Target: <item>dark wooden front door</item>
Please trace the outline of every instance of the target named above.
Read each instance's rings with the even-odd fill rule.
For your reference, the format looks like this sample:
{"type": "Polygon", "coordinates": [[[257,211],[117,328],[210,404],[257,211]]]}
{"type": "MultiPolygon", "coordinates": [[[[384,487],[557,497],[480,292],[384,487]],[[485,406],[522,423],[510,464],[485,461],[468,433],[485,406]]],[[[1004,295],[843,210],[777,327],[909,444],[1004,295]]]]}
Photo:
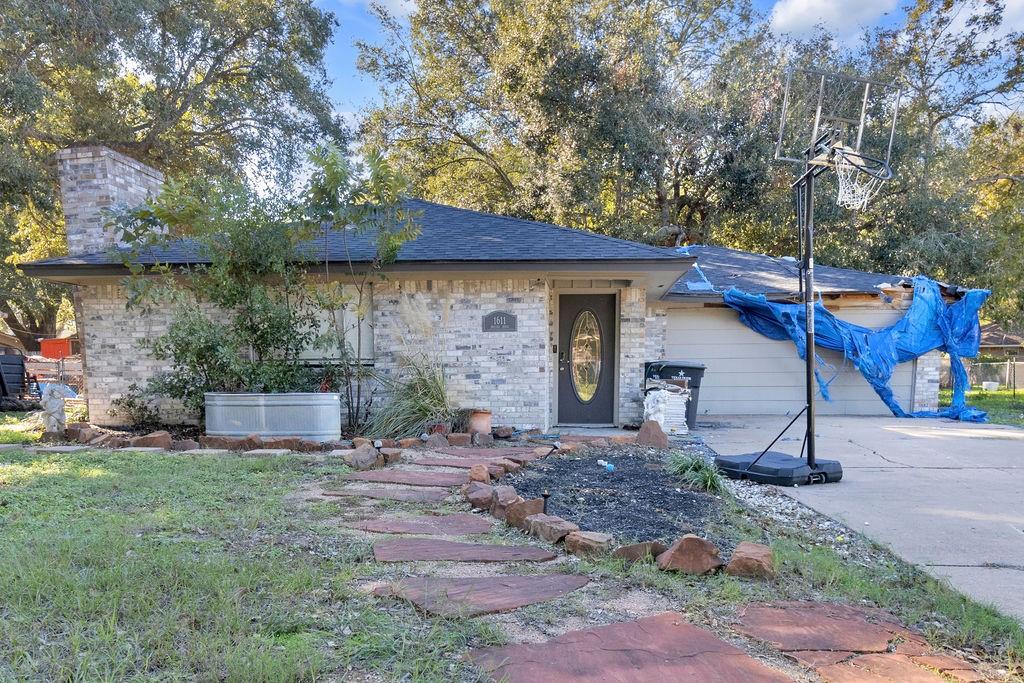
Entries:
{"type": "Polygon", "coordinates": [[[615,350],[615,294],[561,294],[559,300],[558,388],[558,422],[562,424],[611,424],[614,418],[615,350]]]}

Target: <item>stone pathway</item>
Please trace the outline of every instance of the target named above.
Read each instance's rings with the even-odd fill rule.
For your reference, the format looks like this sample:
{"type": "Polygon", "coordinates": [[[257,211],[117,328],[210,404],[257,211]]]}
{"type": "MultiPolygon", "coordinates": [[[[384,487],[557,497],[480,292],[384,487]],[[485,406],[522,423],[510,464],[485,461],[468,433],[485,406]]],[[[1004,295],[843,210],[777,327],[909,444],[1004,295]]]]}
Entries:
{"type": "Polygon", "coordinates": [[[472,661],[495,680],[510,683],[551,683],[595,681],[619,683],[689,681],[705,683],[728,682],[746,683],[754,681],[768,683],[788,681],[788,677],[763,665],[736,647],[725,642],[710,632],[687,623],[681,614],[670,612],[630,622],[566,633],[545,643],[479,649],[469,652],[472,661]]]}
{"type": "MultiPolygon", "coordinates": [[[[473,650],[466,656],[494,681],[559,683],[697,681],[713,683],[790,680],[790,676],[763,663],[709,631],[688,623],[682,614],[669,612],[631,621],[567,632],[547,641],[473,650]]],[[[494,531],[492,519],[470,513],[434,514],[419,508],[415,517],[400,509],[369,519],[344,521],[341,526],[368,533],[413,535],[419,537],[378,539],[373,546],[374,560],[387,563],[443,561],[459,563],[443,571],[470,574],[469,566],[497,562],[498,575],[416,576],[373,587],[374,595],[403,599],[429,615],[469,617],[506,612],[564,597],[590,584],[589,577],[562,573],[517,574],[499,563],[548,562],[559,558],[550,546],[489,544],[450,540],[494,531]]],[[[778,603],[746,606],[733,630],[744,636],[764,642],[827,681],[838,683],[923,683],[943,681],[942,674],[958,681],[983,681],[967,662],[933,653],[926,641],[881,611],[818,603],[778,603]]],[[[387,468],[343,475],[346,483],[322,496],[436,505],[447,500],[456,487],[470,481],[467,470],[476,463],[501,468],[501,461],[523,465],[546,455],[538,449],[446,448],[423,452],[387,468]]]]}
{"type": "Polygon", "coordinates": [[[446,561],[491,562],[544,561],[554,560],[558,556],[549,550],[535,546],[517,546],[465,543],[436,539],[396,539],[377,542],[373,548],[374,556],[377,561],[391,562],[406,561],[446,561]]]}
{"type": "Polygon", "coordinates": [[[959,681],[983,681],[984,677],[968,662],[945,655],[936,655],[922,636],[907,629],[890,615],[881,610],[826,603],[798,602],[782,602],[748,606],[741,611],[739,623],[734,627],[738,632],[767,642],[793,659],[816,671],[824,680],[839,683],[853,682],[938,683],[944,680],[939,672],[959,681]]]}
{"type": "Polygon", "coordinates": [[[458,513],[449,515],[426,515],[413,518],[388,518],[360,521],[344,524],[349,528],[376,533],[397,534],[414,534],[440,536],[458,536],[489,533],[494,525],[481,516],[470,513],[458,513]]]}
{"type": "Polygon", "coordinates": [[[375,589],[375,595],[398,597],[410,601],[425,612],[441,616],[473,616],[506,611],[555,599],[583,587],[590,582],[588,578],[576,575],[558,574],[520,576],[502,576],[475,578],[449,578],[423,577],[403,580],[375,589]]]}

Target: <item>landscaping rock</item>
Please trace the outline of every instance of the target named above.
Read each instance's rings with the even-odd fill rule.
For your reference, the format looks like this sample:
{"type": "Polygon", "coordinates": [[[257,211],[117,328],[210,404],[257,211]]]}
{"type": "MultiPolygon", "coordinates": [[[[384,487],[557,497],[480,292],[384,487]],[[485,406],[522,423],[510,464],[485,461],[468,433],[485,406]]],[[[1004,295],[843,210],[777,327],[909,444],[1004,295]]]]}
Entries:
{"type": "Polygon", "coordinates": [[[384,458],[387,465],[395,464],[401,462],[403,459],[403,451],[401,448],[385,447],[379,451],[384,458]]]}
{"type": "Polygon", "coordinates": [[[502,439],[507,439],[511,438],[514,433],[514,427],[510,426],[498,426],[493,429],[492,433],[495,438],[502,439]]]}
{"type": "Polygon", "coordinates": [[[575,524],[556,516],[541,513],[528,516],[525,520],[530,534],[551,543],[557,543],[571,532],[579,531],[579,527],[575,524]]]}
{"type": "Polygon", "coordinates": [[[479,463],[471,466],[469,470],[469,476],[471,481],[476,481],[484,483],[490,483],[491,477],[490,470],[486,464],[479,463]]]}
{"type": "Polygon", "coordinates": [[[351,441],[342,439],[343,440],[336,440],[326,441],[319,444],[321,450],[326,451],[330,451],[347,449],[351,449],[353,446],[351,441]]]}
{"type": "Polygon", "coordinates": [[[451,445],[448,440],[443,434],[435,433],[430,435],[425,443],[425,446],[430,449],[446,448],[451,445]]]}
{"type": "Polygon", "coordinates": [[[199,449],[200,445],[197,441],[190,439],[183,440],[176,440],[172,442],[171,450],[176,451],[185,451],[199,449]]]}
{"type": "Polygon", "coordinates": [[[77,441],[79,432],[86,429],[91,429],[90,423],[80,422],[78,423],[71,423],[66,425],[65,430],[65,435],[68,440],[77,441]]]}
{"type": "Polygon", "coordinates": [[[236,451],[245,451],[257,449],[262,447],[263,441],[261,437],[255,434],[244,437],[218,436],[200,436],[199,441],[203,449],[226,449],[236,451]]]}
{"type": "Polygon", "coordinates": [[[405,438],[398,440],[398,448],[404,449],[417,447],[422,445],[422,441],[418,438],[412,437],[414,438],[405,438]]]}
{"type": "Polygon", "coordinates": [[[136,448],[155,448],[170,449],[174,440],[167,431],[160,430],[147,434],[143,436],[135,437],[129,440],[129,446],[136,448]]]}
{"type": "Polygon", "coordinates": [[[352,440],[352,447],[357,449],[362,446],[368,445],[372,446],[372,442],[370,439],[363,437],[357,437],[352,440]]]}
{"type": "Polygon", "coordinates": [[[474,509],[478,509],[489,510],[494,496],[494,487],[480,482],[473,481],[468,484],[464,496],[474,509]]]}
{"type": "Polygon", "coordinates": [[[494,441],[494,438],[490,433],[474,433],[472,436],[472,444],[479,447],[488,447],[493,445],[494,441]]]}
{"type": "Polygon", "coordinates": [[[544,503],[542,498],[535,499],[514,503],[506,508],[505,515],[505,521],[508,525],[526,531],[530,531],[526,519],[532,515],[543,513],[544,503]]]}
{"type": "Polygon", "coordinates": [[[716,546],[709,541],[692,534],[686,534],[675,542],[664,552],[657,556],[657,566],[664,571],[678,571],[691,574],[703,574],[715,571],[724,564],[719,557],[719,552],[716,546]]]}
{"type": "Polygon", "coordinates": [[[607,438],[611,444],[622,445],[627,445],[637,443],[638,435],[613,435],[607,438]]]}
{"type": "Polygon", "coordinates": [[[380,448],[398,448],[398,440],[389,438],[387,439],[381,439],[380,448]]]}
{"type": "Polygon", "coordinates": [[[262,447],[268,449],[286,449],[290,451],[295,451],[300,449],[302,439],[298,437],[275,436],[277,437],[264,437],[262,447]]]}
{"type": "Polygon", "coordinates": [[[349,466],[357,470],[362,471],[384,467],[385,459],[372,445],[362,445],[343,456],[344,462],[349,466]]]}
{"type": "Polygon", "coordinates": [[[507,508],[514,503],[522,502],[523,498],[519,497],[515,489],[511,486],[496,486],[494,490],[490,507],[490,514],[496,518],[505,521],[507,508]]]}
{"type": "Polygon", "coordinates": [[[580,556],[595,556],[607,554],[613,541],[613,537],[609,534],[594,532],[575,531],[567,534],[564,539],[566,552],[580,556]]]}
{"type": "Polygon", "coordinates": [[[523,466],[519,463],[511,460],[502,460],[497,464],[503,469],[505,473],[512,474],[517,472],[521,470],[523,466]]]}
{"type": "Polygon", "coordinates": [[[447,436],[448,445],[458,447],[466,447],[471,445],[472,438],[470,434],[466,433],[452,433],[447,436]]]}
{"type": "Polygon", "coordinates": [[[662,449],[668,449],[670,445],[667,437],[659,423],[653,420],[648,420],[642,424],[636,438],[636,444],[646,446],[662,449]]]}
{"type": "Polygon", "coordinates": [[[770,547],[761,544],[743,541],[736,547],[726,568],[727,573],[734,576],[756,578],[772,579],[775,575],[773,552],[770,547]]]}
{"type": "Polygon", "coordinates": [[[618,547],[612,554],[613,558],[626,560],[627,564],[631,564],[649,557],[653,559],[657,557],[668,550],[668,546],[658,541],[649,541],[618,547]]]}
{"type": "Polygon", "coordinates": [[[104,433],[90,427],[86,427],[77,431],[74,439],[80,443],[89,443],[104,433]]]}
{"type": "Polygon", "coordinates": [[[553,452],[552,447],[550,446],[542,446],[533,449],[533,454],[539,458],[546,457],[553,452]]]}
{"type": "MultiPolygon", "coordinates": [[[[104,447],[109,448],[108,443],[114,438],[112,434],[106,433],[102,433],[85,443],[90,446],[96,448],[104,447]]],[[[85,432],[84,431],[79,433],[81,434],[85,432]]]]}
{"type": "Polygon", "coordinates": [[[295,449],[296,451],[306,453],[312,453],[326,450],[322,442],[305,439],[300,439],[295,449]]]}

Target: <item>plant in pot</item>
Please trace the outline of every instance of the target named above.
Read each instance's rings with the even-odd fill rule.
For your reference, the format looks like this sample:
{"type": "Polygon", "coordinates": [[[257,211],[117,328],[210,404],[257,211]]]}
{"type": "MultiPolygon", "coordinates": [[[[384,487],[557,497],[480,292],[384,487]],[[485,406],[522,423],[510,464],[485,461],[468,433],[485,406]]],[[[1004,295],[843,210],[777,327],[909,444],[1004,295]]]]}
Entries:
{"type": "Polygon", "coordinates": [[[170,322],[165,332],[142,343],[166,368],[147,383],[148,394],[174,399],[205,419],[209,435],[288,435],[320,440],[340,439],[343,407],[348,428],[365,417],[369,371],[343,324],[359,326],[368,309],[367,282],[396,255],[401,243],[416,236],[413,218],[400,208],[403,182],[376,154],[368,157],[369,172],[355,172],[338,149],[325,149],[310,157],[315,171],[300,200],[255,191],[238,181],[169,181],[160,195],[140,206],[116,212],[113,219],[127,248],[119,252],[132,275],[124,282],[131,308],[170,311],[170,322]],[[351,262],[332,273],[329,255],[317,249],[318,239],[337,226],[339,230],[374,231],[377,255],[372,264],[357,270],[351,262]],[[186,249],[193,263],[171,266],[161,262],[160,254],[186,249]],[[342,308],[355,315],[338,315],[342,308]]]}

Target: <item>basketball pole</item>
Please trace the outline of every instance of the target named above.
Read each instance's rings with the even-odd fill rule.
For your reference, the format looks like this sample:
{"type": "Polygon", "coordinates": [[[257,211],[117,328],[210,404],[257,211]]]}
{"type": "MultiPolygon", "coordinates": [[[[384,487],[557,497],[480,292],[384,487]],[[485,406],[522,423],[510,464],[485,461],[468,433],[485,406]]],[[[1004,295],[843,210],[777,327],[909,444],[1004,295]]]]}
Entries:
{"type": "MultiPolygon", "coordinates": [[[[814,170],[807,161],[805,168],[803,188],[804,196],[803,207],[804,211],[803,224],[804,259],[802,264],[803,290],[803,299],[805,314],[806,434],[807,464],[813,473],[815,467],[815,413],[814,370],[815,356],[814,266],[813,248],[814,228],[814,170]]],[[[813,155],[813,147],[808,153],[813,155]]]]}

